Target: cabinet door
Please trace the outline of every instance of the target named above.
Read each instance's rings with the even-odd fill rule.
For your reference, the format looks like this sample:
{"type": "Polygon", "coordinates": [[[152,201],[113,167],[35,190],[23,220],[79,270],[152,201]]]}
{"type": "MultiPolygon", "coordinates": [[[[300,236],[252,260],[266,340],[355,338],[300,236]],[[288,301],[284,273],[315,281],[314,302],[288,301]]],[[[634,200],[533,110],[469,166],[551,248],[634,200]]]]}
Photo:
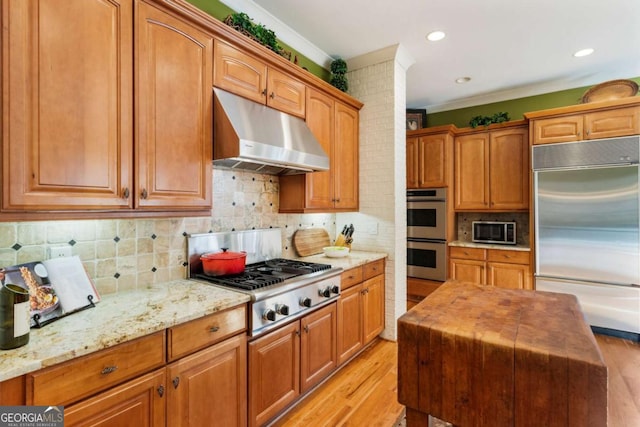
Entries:
{"type": "Polygon", "coordinates": [[[534,120],[531,125],[533,130],[533,144],[540,144],[562,142],[568,142],[581,140],[583,135],[583,119],[582,115],[575,115],[571,116],[558,117],[546,119],[534,120]]]}
{"type": "Polygon", "coordinates": [[[336,347],[337,341],[337,318],[336,304],[333,303],[301,319],[301,357],[300,368],[301,392],[304,392],[318,383],[337,367],[337,351],[336,347]]]}
{"type": "Polygon", "coordinates": [[[215,46],[214,85],[220,88],[252,100],[263,104],[266,102],[267,88],[267,68],[266,64],[251,56],[219,40],[215,40],[215,46]]]}
{"type": "Polygon", "coordinates": [[[585,139],[595,139],[640,134],[640,107],[630,107],[591,113],[584,115],[585,127],[585,139]]]}
{"type": "Polygon", "coordinates": [[[477,209],[486,210],[489,206],[489,133],[479,133],[460,136],[455,139],[455,169],[454,208],[462,210],[477,209]]]}
{"type": "Polygon", "coordinates": [[[363,304],[363,337],[365,345],[370,342],[381,333],[384,328],[385,312],[385,284],[384,275],[379,275],[363,282],[362,286],[363,304]]]}
{"type": "Polygon", "coordinates": [[[76,404],[64,407],[64,426],[101,426],[106,427],[110,426],[129,427],[165,427],[165,400],[166,380],[165,368],[142,376],[76,404]]]}
{"type": "Polygon", "coordinates": [[[306,87],[302,82],[274,69],[269,69],[267,79],[267,105],[271,107],[302,118],[304,119],[306,111],[305,107],[306,103],[306,87]]]}
{"type": "Polygon", "coordinates": [[[487,276],[487,284],[490,285],[504,288],[519,289],[531,289],[530,278],[529,265],[490,262],[486,264],[488,269],[487,276]]]}
{"type": "Polygon", "coordinates": [[[333,172],[336,166],[335,154],[333,150],[334,128],[335,104],[332,98],[317,91],[310,89],[307,92],[307,110],[306,123],[330,159],[330,167],[329,171],[315,172],[306,175],[305,197],[306,199],[305,207],[311,209],[332,209],[334,196],[333,189],[334,184],[333,177],[333,172]]]}
{"type": "Polygon", "coordinates": [[[247,422],[246,339],[246,335],[239,335],[172,363],[167,368],[168,379],[167,408],[167,426],[208,426],[215,420],[215,425],[228,426],[246,426],[247,422]]]}
{"type": "Polygon", "coordinates": [[[331,160],[331,165],[334,176],[334,205],[337,210],[358,210],[359,172],[359,115],[357,110],[337,102],[335,104],[335,136],[333,144],[334,148],[331,160]]]}
{"type": "Polygon", "coordinates": [[[480,284],[486,284],[485,275],[485,261],[460,259],[450,258],[450,266],[449,270],[451,279],[463,281],[480,284]]]}
{"type": "Polygon", "coordinates": [[[342,291],[338,300],[337,307],[338,335],[337,333],[338,360],[338,364],[341,365],[362,348],[364,344],[363,339],[363,325],[362,286],[356,285],[342,291]]]}
{"type": "Polygon", "coordinates": [[[418,167],[419,179],[419,188],[425,188],[444,187],[448,185],[447,178],[447,165],[449,160],[447,154],[448,135],[429,135],[419,138],[419,163],[418,167]]]}
{"type": "Polygon", "coordinates": [[[415,189],[419,188],[419,148],[419,138],[415,137],[407,138],[406,145],[406,185],[407,189],[415,189]]]}
{"type": "Polygon", "coordinates": [[[136,125],[137,207],[154,209],[171,207],[186,208],[206,208],[211,206],[212,128],[212,82],[213,38],[183,22],[145,3],[139,2],[137,6],[136,61],[136,125]]]}
{"type": "Polygon", "coordinates": [[[300,322],[294,322],[250,343],[249,348],[249,425],[254,426],[263,425],[280,411],[297,398],[300,393],[299,385],[300,381],[299,369],[300,351],[300,322]]]}
{"type": "Polygon", "coordinates": [[[529,157],[528,128],[517,128],[498,131],[493,131],[490,135],[489,181],[490,197],[490,210],[511,210],[528,209],[529,203],[529,157]]]}
{"type": "Polygon", "coordinates": [[[2,194],[2,209],[10,210],[128,209],[133,206],[132,198],[123,197],[132,190],[133,127],[132,62],[132,32],[133,8],[131,0],[105,2],[101,0],[67,0],[63,6],[58,0],[3,1],[3,79],[2,194]]]}

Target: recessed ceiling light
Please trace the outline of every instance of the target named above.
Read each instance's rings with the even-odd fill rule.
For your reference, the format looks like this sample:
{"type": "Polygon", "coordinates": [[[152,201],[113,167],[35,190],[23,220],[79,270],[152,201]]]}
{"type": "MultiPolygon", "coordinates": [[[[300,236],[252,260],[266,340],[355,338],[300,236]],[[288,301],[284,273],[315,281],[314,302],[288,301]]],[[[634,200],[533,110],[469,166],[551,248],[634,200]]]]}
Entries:
{"type": "Polygon", "coordinates": [[[593,53],[594,51],[594,49],[590,48],[585,48],[587,49],[582,49],[578,51],[573,54],[574,57],[582,57],[587,56],[593,53]]]}
{"type": "Polygon", "coordinates": [[[461,84],[469,82],[472,79],[469,77],[460,77],[456,79],[455,78],[455,82],[459,84],[461,84]]]}
{"type": "Polygon", "coordinates": [[[441,31],[433,31],[426,36],[427,40],[432,41],[438,41],[443,39],[444,37],[445,39],[445,33],[441,31]]]}

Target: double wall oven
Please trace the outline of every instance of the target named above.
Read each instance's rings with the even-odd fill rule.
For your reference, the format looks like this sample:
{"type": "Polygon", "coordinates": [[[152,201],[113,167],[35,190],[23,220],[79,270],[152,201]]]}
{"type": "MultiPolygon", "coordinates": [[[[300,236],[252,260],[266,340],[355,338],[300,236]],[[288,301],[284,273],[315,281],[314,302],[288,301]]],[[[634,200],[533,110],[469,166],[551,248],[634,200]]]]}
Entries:
{"type": "Polygon", "coordinates": [[[447,273],[446,213],[446,188],[407,190],[407,273],[409,277],[439,281],[445,281],[447,273]]]}

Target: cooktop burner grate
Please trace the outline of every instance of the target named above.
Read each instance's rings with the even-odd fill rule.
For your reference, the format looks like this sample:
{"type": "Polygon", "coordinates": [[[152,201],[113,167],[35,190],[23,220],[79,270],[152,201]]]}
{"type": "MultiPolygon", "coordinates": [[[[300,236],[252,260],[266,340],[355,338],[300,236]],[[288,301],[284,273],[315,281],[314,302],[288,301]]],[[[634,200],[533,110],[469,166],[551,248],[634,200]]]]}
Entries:
{"type": "Polygon", "coordinates": [[[220,276],[210,276],[201,273],[196,275],[196,277],[217,284],[250,291],[255,290],[280,283],[287,279],[326,270],[331,269],[332,265],[303,262],[299,261],[279,258],[258,263],[247,265],[244,272],[236,275],[220,276]]]}

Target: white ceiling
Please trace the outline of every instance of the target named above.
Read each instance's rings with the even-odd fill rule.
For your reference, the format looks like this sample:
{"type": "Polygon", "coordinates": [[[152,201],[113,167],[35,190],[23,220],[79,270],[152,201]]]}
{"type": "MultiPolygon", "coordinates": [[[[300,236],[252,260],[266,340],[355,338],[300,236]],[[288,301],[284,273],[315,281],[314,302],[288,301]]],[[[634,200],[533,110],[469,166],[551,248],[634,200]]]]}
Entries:
{"type": "Polygon", "coordinates": [[[244,11],[255,21],[275,31],[278,38],[323,66],[332,58],[340,57],[346,60],[384,48],[399,44],[415,63],[407,70],[407,108],[424,108],[432,112],[440,111],[596,84],[607,80],[640,76],[640,0],[321,0],[221,0],[237,11],[244,11]],[[426,42],[425,35],[434,30],[442,30],[448,35],[440,42],[426,42]],[[594,54],[580,58],[573,57],[573,52],[588,47],[595,49],[594,54]],[[472,80],[465,84],[455,84],[455,78],[469,76],[472,80]]]}

